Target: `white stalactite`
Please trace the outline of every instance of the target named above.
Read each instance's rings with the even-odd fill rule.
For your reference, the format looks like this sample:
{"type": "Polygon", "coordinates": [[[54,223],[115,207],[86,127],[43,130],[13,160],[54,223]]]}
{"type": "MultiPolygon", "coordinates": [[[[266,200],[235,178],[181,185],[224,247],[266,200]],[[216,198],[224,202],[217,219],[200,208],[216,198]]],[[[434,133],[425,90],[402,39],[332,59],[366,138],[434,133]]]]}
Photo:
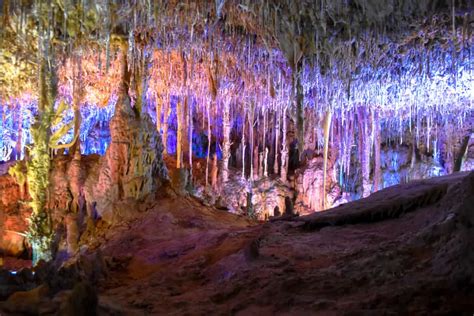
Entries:
{"type": "Polygon", "coordinates": [[[281,164],[280,179],[285,183],[287,182],[288,162],[288,149],[286,136],[287,132],[287,123],[286,116],[287,106],[285,106],[283,111],[282,118],[283,125],[282,130],[282,139],[281,160],[281,164]]]}
{"type": "Polygon", "coordinates": [[[265,148],[264,161],[264,172],[263,176],[266,177],[268,177],[268,151],[269,153],[268,147],[265,148]]]}
{"type": "Polygon", "coordinates": [[[230,101],[225,99],[223,109],[223,137],[222,156],[223,154],[222,161],[222,168],[221,172],[222,178],[222,183],[225,184],[228,180],[228,166],[231,155],[230,146],[231,148],[230,135],[231,128],[230,123],[230,101]]]}
{"type": "Polygon", "coordinates": [[[332,117],[332,113],[329,109],[328,111],[327,109],[324,122],[324,138],[323,169],[323,190],[322,195],[323,193],[323,206],[325,210],[327,207],[327,192],[326,188],[327,178],[327,166],[328,156],[329,140],[331,121],[332,117]]]}

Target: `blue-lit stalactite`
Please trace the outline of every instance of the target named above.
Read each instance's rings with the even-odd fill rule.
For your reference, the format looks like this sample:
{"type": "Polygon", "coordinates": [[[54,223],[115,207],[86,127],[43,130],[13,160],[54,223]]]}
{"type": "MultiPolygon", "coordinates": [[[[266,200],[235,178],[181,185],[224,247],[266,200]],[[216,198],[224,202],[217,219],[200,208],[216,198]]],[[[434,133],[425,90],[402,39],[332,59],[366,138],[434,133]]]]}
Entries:
{"type": "MultiPolygon", "coordinates": [[[[18,102],[13,106],[2,105],[0,108],[0,155],[0,161],[3,162],[12,160],[23,159],[26,145],[32,145],[30,130],[31,125],[34,121],[37,106],[36,102],[32,102],[28,103],[22,103],[18,102]],[[15,148],[18,141],[18,131],[21,129],[21,156],[15,156],[15,148]],[[18,125],[18,117],[21,117],[21,128],[18,125]]],[[[81,149],[83,155],[95,154],[104,155],[111,140],[110,135],[109,124],[115,110],[116,97],[112,97],[109,103],[104,107],[99,107],[93,104],[83,104],[80,109],[82,118],[80,131],[81,149]]],[[[207,131],[201,131],[200,124],[194,116],[193,140],[193,155],[198,158],[205,158],[207,155],[207,148],[208,144],[207,131]]],[[[170,102],[171,110],[170,116],[167,118],[169,126],[167,143],[168,153],[172,155],[176,153],[177,118],[176,113],[176,107],[177,97],[172,97],[170,102]]],[[[222,155],[216,140],[219,138],[219,128],[222,124],[221,119],[212,122],[213,127],[212,132],[211,154],[216,152],[220,160],[222,155]]],[[[61,124],[52,128],[53,132],[59,129],[63,124],[67,124],[74,119],[74,113],[71,107],[64,113],[61,124]]],[[[155,104],[148,99],[148,113],[151,117],[153,122],[156,124],[156,113],[154,108],[155,104]]],[[[73,128],[60,140],[60,143],[69,143],[73,138],[73,128]]],[[[59,99],[55,107],[57,107],[60,101],[59,99]]],[[[63,100],[69,103],[70,100],[63,100]]]]}
{"type": "Polygon", "coordinates": [[[4,161],[23,159],[25,154],[25,145],[31,143],[31,136],[30,129],[33,118],[36,112],[36,103],[31,101],[23,102],[13,102],[13,105],[0,104],[0,162],[6,162],[4,161]],[[20,145],[19,151],[17,149],[18,145],[20,145]]]}
{"type": "MultiPolygon", "coordinates": [[[[30,130],[32,124],[37,110],[37,103],[33,101],[22,103],[18,101],[10,105],[1,104],[0,109],[0,162],[23,159],[25,154],[25,147],[33,145],[30,130]],[[20,152],[16,153],[16,148],[21,134],[20,152]]],[[[115,99],[112,98],[111,102],[105,107],[98,107],[94,105],[85,104],[81,108],[82,121],[80,130],[81,150],[83,154],[104,154],[110,142],[109,122],[113,115],[115,106],[115,99]]],[[[67,124],[73,120],[73,110],[69,109],[64,113],[62,123],[60,124],[67,124]]],[[[73,128],[60,140],[60,143],[69,143],[73,138],[73,128]]],[[[61,127],[55,125],[52,129],[53,132],[61,127]]]]}
{"type": "MultiPolygon", "coordinates": [[[[192,144],[193,157],[200,158],[206,158],[207,154],[208,142],[207,127],[202,131],[202,122],[199,121],[199,116],[195,114],[189,119],[193,119],[192,144]]],[[[162,127],[166,119],[168,124],[167,150],[168,154],[172,155],[176,154],[177,126],[177,120],[176,105],[179,100],[178,96],[171,96],[170,103],[171,111],[167,119],[164,114],[162,117],[162,127]]],[[[216,152],[218,160],[222,158],[222,153],[216,139],[219,139],[220,127],[222,125],[222,118],[219,126],[219,121],[212,121],[210,125],[215,127],[211,129],[211,148],[210,152],[211,156],[216,152]]],[[[147,102],[146,112],[150,117],[156,126],[156,112],[154,100],[150,99],[147,102]]],[[[198,105],[196,100],[192,98],[188,100],[195,109],[198,105]]],[[[163,136],[163,130],[159,131],[163,136]]],[[[187,138],[184,142],[188,142],[187,138]]]]}

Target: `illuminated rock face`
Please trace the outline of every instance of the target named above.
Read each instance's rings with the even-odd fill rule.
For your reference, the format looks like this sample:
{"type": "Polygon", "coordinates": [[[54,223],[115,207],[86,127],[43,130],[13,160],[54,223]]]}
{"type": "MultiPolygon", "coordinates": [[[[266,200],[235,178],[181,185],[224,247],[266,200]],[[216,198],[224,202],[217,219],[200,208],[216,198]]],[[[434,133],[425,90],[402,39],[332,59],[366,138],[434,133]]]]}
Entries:
{"type": "Polygon", "coordinates": [[[270,217],[283,215],[286,212],[291,212],[287,208],[285,200],[291,201],[294,195],[291,189],[278,178],[264,177],[256,181],[251,182],[241,178],[240,175],[231,173],[231,178],[223,188],[221,196],[222,201],[231,212],[240,214],[244,214],[259,220],[268,220],[270,217]]]}
{"type": "Polygon", "coordinates": [[[114,204],[118,201],[131,198],[139,200],[154,192],[159,186],[161,180],[167,177],[167,171],[162,158],[163,147],[160,136],[147,114],[139,119],[130,106],[130,101],[128,97],[118,100],[115,114],[110,123],[111,143],[105,154],[100,160],[97,174],[86,181],[86,199],[88,203],[95,203],[95,209],[98,216],[110,223],[117,219],[114,213],[114,204]]]}
{"type": "Polygon", "coordinates": [[[22,254],[25,250],[25,239],[21,234],[27,230],[27,225],[26,218],[29,217],[31,212],[23,205],[19,203],[21,199],[21,193],[19,187],[11,176],[9,174],[0,176],[0,254],[3,253],[7,255],[18,256],[22,254]]]}
{"type": "MultiPolygon", "coordinates": [[[[317,157],[308,162],[307,166],[296,171],[296,182],[295,187],[297,192],[297,196],[295,204],[295,211],[301,214],[308,214],[316,211],[320,211],[324,209],[323,200],[323,157],[317,157]]],[[[333,176],[334,172],[333,164],[330,159],[328,162],[328,173],[326,188],[330,190],[327,195],[328,208],[331,207],[340,196],[341,191],[333,176]]]]}
{"type": "Polygon", "coordinates": [[[446,170],[436,161],[433,158],[426,155],[421,155],[421,158],[412,164],[411,166],[409,148],[405,146],[401,146],[395,149],[387,148],[382,151],[381,158],[383,188],[402,183],[405,183],[412,180],[425,179],[437,176],[447,175],[446,170]]]}
{"type": "Polygon", "coordinates": [[[253,209],[259,220],[266,220],[273,216],[278,216],[291,211],[286,209],[285,197],[291,198],[293,195],[289,188],[278,179],[272,180],[267,177],[255,182],[254,188],[252,190],[252,200],[253,209]]]}

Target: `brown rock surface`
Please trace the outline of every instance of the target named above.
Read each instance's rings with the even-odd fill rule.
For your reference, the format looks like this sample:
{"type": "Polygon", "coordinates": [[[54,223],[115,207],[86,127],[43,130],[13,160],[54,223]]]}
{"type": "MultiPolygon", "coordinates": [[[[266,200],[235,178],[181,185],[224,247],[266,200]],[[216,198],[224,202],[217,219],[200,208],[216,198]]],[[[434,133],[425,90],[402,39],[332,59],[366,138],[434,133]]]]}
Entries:
{"type": "Polygon", "coordinates": [[[100,247],[102,252],[116,262],[109,272],[107,279],[100,283],[100,300],[120,302],[123,308],[151,314],[181,315],[186,314],[237,314],[241,315],[268,314],[344,314],[351,311],[357,314],[374,313],[378,314],[467,313],[474,309],[474,250],[471,245],[474,238],[474,174],[459,173],[451,176],[421,181],[384,190],[368,198],[321,213],[256,225],[241,217],[204,207],[192,199],[162,198],[149,210],[132,222],[105,232],[103,238],[108,241],[100,247]]]}
{"type": "Polygon", "coordinates": [[[98,225],[95,238],[81,245],[81,253],[95,259],[85,264],[81,258],[72,268],[83,262],[76,274],[71,274],[71,268],[64,270],[64,283],[70,275],[97,275],[98,310],[105,313],[186,315],[221,314],[253,315],[346,314],[422,314],[471,313],[474,308],[474,251],[472,244],[474,237],[474,173],[459,173],[454,175],[400,185],[378,192],[365,199],[343,205],[337,208],[303,217],[284,217],[260,225],[245,218],[204,206],[195,198],[170,196],[158,191],[156,197],[136,206],[135,217],[110,227],[98,225]],[[84,273],[100,265],[103,272],[84,273]]]}
{"type": "Polygon", "coordinates": [[[25,250],[23,233],[27,230],[27,225],[26,218],[30,216],[30,211],[26,205],[22,203],[20,190],[13,177],[7,174],[0,175],[0,254],[2,250],[6,255],[19,256],[25,250]]]}

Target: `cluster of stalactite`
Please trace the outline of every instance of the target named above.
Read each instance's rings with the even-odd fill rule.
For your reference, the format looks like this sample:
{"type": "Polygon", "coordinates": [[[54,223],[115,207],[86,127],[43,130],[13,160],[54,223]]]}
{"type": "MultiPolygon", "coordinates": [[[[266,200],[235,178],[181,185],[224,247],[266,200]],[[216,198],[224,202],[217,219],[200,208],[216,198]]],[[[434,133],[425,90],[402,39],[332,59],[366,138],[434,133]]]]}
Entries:
{"type": "MultiPolygon", "coordinates": [[[[365,196],[382,187],[380,148],[394,142],[407,143],[415,149],[420,146],[425,154],[452,165],[458,154],[458,143],[468,135],[472,117],[472,102],[469,98],[469,76],[464,72],[458,74],[458,90],[434,111],[420,101],[427,99],[413,97],[413,104],[382,101],[383,106],[374,101],[381,95],[389,99],[395,97],[387,94],[390,88],[381,86],[379,91],[368,91],[363,99],[358,88],[353,88],[352,97],[339,92],[338,98],[325,94],[329,89],[318,88],[313,81],[319,81],[325,86],[324,77],[308,64],[298,70],[277,66],[285,62],[283,56],[276,52],[272,58],[247,41],[239,54],[218,46],[211,54],[203,54],[202,50],[164,50],[141,47],[148,57],[139,66],[144,70],[135,70],[134,75],[145,79],[132,79],[128,87],[136,113],[146,111],[155,119],[156,128],[161,132],[166,153],[176,156],[176,167],[192,169],[194,157],[206,157],[206,182],[217,191],[229,178],[229,166],[240,170],[242,179],[256,180],[266,176],[276,176],[286,183],[296,169],[314,156],[321,155],[325,157],[324,170],[327,170],[327,158],[337,162],[338,180],[342,188],[352,193],[360,185],[359,196],[365,196]],[[251,62],[241,64],[238,59],[245,55],[251,62]],[[459,133],[446,132],[456,126],[459,133]],[[297,78],[292,74],[302,72],[297,78]],[[310,80],[312,73],[316,79],[310,80]],[[451,104],[457,100],[461,104],[451,104]]],[[[67,101],[71,102],[69,123],[56,130],[69,133],[59,141],[63,143],[73,140],[78,130],[87,125],[79,120],[78,108],[86,108],[80,102],[97,102],[102,93],[109,93],[105,103],[115,104],[118,86],[113,86],[104,91],[100,80],[108,79],[115,83],[122,56],[128,56],[128,47],[124,46],[115,50],[109,58],[110,79],[93,60],[106,57],[87,50],[72,57],[59,70],[59,93],[56,111],[61,112],[67,101]],[[81,82],[86,82],[90,93],[82,93],[81,82]],[[92,77],[82,77],[81,72],[92,73],[92,77]]],[[[421,85],[417,91],[427,93],[431,86],[421,85]]],[[[87,133],[80,141],[87,142],[87,133]]],[[[325,200],[325,191],[320,194],[325,200]]],[[[86,144],[81,147],[87,152],[86,144]]],[[[342,86],[335,85],[335,91],[342,86]]]]}

